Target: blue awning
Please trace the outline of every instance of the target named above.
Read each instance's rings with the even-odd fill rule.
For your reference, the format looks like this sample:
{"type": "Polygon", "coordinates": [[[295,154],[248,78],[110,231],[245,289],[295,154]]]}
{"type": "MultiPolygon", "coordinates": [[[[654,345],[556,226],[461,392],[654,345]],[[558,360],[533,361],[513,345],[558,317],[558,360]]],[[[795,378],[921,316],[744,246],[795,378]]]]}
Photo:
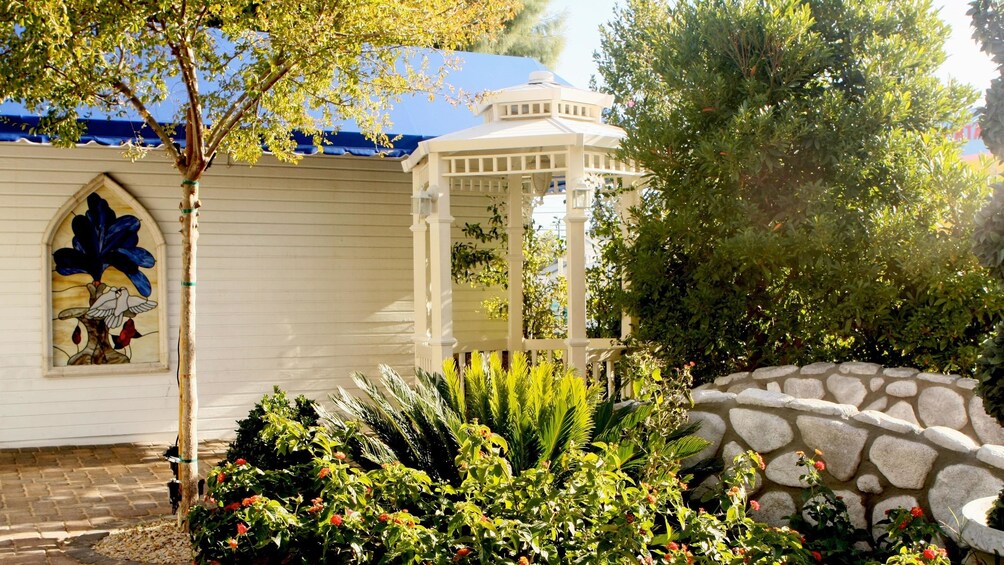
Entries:
{"type": "MultiPolygon", "coordinates": [[[[338,131],[327,134],[319,151],[308,136],[298,135],[296,152],[303,154],[404,157],[415,150],[420,141],[477,125],[481,121],[466,106],[453,104],[440,95],[430,102],[427,95],[410,95],[394,104],[390,114],[391,126],[386,129],[394,147],[381,147],[363,136],[358,125],[350,120],[342,123],[338,131]]],[[[471,94],[494,90],[525,83],[531,71],[546,70],[540,63],[530,58],[470,53],[455,53],[452,57],[461,59],[462,67],[447,74],[445,82],[455,89],[460,89],[471,94]]],[[[88,109],[82,122],[86,125],[86,132],[80,139],[80,143],[95,143],[106,146],[119,146],[130,142],[152,147],[160,145],[160,141],[151,129],[139,120],[124,120],[119,116],[88,109]]],[[[40,119],[18,103],[6,101],[0,104],[0,142],[26,141],[37,143],[51,143],[50,137],[33,132],[40,119]]],[[[152,114],[162,123],[169,123],[177,113],[184,99],[180,95],[152,109],[152,114]]],[[[428,51],[433,68],[443,60],[442,55],[434,51],[428,51]]],[[[178,139],[183,142],[183,132],[179,131],[178,139]]]]}

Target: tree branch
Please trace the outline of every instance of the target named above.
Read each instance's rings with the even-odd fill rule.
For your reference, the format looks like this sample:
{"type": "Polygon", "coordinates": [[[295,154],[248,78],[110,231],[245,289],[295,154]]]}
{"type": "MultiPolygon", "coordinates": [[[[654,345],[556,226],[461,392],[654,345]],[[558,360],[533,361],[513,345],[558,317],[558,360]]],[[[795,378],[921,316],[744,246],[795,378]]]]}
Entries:
{"type": "Polygon", "coordinates": [[[176,164],[180,164],[180,160],[181,156],[176,149],[174,145],[174,141],[152,115],[141,100],[137,97],[130,87],[119,79],[113,81],[113,87],[124,96],[140,115],[145,123],[155,132],[169,154],[176,164]]]}
{"type": "Polygon", "coordinates": [[[261,97],[296,66],[296,62],[286,61],[280,68],[263,78],[259,83],[253,95],[248,95],[249,89],[245,90],[244,94],[229,107],[219,125],[213,128],[209,142],[208,153],[213,154],[226,136],[240,121],[245,114],[260,101],[261,97]]]}

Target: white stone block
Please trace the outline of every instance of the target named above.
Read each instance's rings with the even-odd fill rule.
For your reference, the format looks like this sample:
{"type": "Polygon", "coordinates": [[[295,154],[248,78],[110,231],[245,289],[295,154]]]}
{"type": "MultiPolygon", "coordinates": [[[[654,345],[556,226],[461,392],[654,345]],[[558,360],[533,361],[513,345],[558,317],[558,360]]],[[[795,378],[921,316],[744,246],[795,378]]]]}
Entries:
{"type": "Polygon", "coordinates": [[[810,399],[822,399],[825,395],[825,391],[823,383],[819,379],[813,378],[788,378],[784,383],[783,392],[795,398],[810,399]]]}
{"type": "Polygon", "coordinates": [[[875,392],[881,389],[885,384],[885,379],[881,377],[872,377],[869,381],[869,389],[871,392],[875,392]]]}
{"type": "Polygon", "coordinates": [[[918,374],[918,370],[913,368],[908,368],[900,367],[898,368],[887,368],[883,370],[882,374],[889,377],[896,378],[908,378],[918,374]]]}
{"type": "Polygon", "coordinates": [[[737,394],[723,392],[715,390],[694,390],[691,395],[694,405],[710,405],[727,403],[735,400],[737,394]]]}
{"type": "Polygon", "coordinates": [[[987,414],[985,410],[982,398],[974,395],[969,402],[969,416],[974,430],[981,441],[987,444],[1004,445],[1004,430],[995,419],[987,414]]]}
{"type": "Polygon", "coordinates": [[[878,411],[880,412],[886,409],[888,405],[888,397],[884,396],[881,396],[863,408],[862,411],[878,411]]]}
{"type": "Polygon", "coordinates": [[[804,483],[799,479],[805,472],[805,468],[797,466],[798,456],[793,452],[784,452],[776,456],[767,463],[765,473],[768,480],[779,485],[794,487],[805,487],[804,483]]]}
{"type": "Polygon", "coordinates": [[[691,464],[701,460],[713,457],[717,454],[726,430],[726,424],[723,418],[716,414],[708,412],[696,411],[691,411],[688,416],[689,423],[699,423],[700,425],[695,435],[696,435],[706,440],[710,443],[702,451],[686,460],[686,464],[691,464]]]}
{"type": "Polygon", "coordinates": [[[964,390],[971,391],[975,389],[978,384],[978,380],[971,378],[960,378],[955,382],[955,386],[959,388],[964,390]]]}
{"type": "Polygon", "coordinates": [[[850,480],[856,473],[861,460],[861,454],[868,436],[867,431],[842,421],[812,416],[797,416],[796,424],[801,434],[801,438],[807,447],[820,450],[827,465],[827,470],[837,479],[843,481],[850,480]]]}
{"type": "Polygon", "coordinates": [[[922,423],[927,427],[944,426],[960,431],[968,422],[968,418],[965,403],[963,397],[953,389],[942,386],[928,387],[920,393],[917,400],[917,412],[922,423]]]}
{"type": "Polygon", "coordinates": [[[840,404],[852,405],[858,407],[867,393],[865,385],[859,377],[834,374],[826,378],[826,386],[840,404]]]}
{"type": "Polygon", "coordinates": [[[910,433],[919,434],[924,430],[919,426],[907,421],[892,417],[885,413],[872,410],[865,410],[853,416],[853,420],[878,427],[884,430],[900,433],[910,433]]]}
{"type": "Polygon", "coordinates": [[[936,373],[925,373],[917,374],[916,379],[923,381],[941,384],[950,385],[954,384],[958,377],[954,376],[936,373]]]}
{"type": "Polygon", "coordinates": [[[807,399],[793,399],[787,406],[788,409],[828,416],[837,416],[845,420],[857,414],[858,410],[854,406],[843,404],[839,404],[823,400],[807,399]]]}
{"type": "Polygon", "coordinates": [[[939,472],[929,492],[928,498],[933,517],[947,525],[949,529],[956,531],[961,530],[962,508],[968,501],[983,497],[997,495],[1004,483],[987,469],[965,464],[957,464],[945,468],[939,472]]]}
{"type": "Polygon", "coordinates": [[[835,370],[837,366],[833,363],[821,362],[816,362],[801,368],[799,372],[803,375],[821,375],[835,370]]]}
{"type": "Polygon", "coordinates": [[[881,367],[879,365],[871,363],[855,362],[846,362],[839,365],[839,372],[844,374],[861,375],[874,375],[878,373],[881,367]]]}
{"type": "Polygon", "coordinates": [[[766,390],[774,392],[782,392],[781,387],[779,383],[775,381],[771,381],[773,382],[768,382],[766,385],[766,390]]]}
{"type": "Polygon", "coordinates": [[[752,374],[753,379],[758,380],[763,380],[779,378],[787,376],[797,372],[799,370],[797,366],[791,365],[786,366],[772,367],[767,367],[756,369],[752,374]]]}
{"type": "Polygon", "coordinates": [[[879,477],[873,474],[864,474],[859,476],[856,482],[857,489],[862,492],[870,494],[881,494],[884,490],[881,484],[879,477]]]}
{"type": "Polygon", "coordinates": [[[923,487],[938,454],[935,449],[923,443],[907,440],[892,436],[879,436],[873,442],[869,452],[869,459],[893,486],[906,489],[919,489],[923,487]]]}
{"type": "Polygon", "coordinates": [[[899,380],[891,383],[886,387],[885,391],[888,395],[901,398],[906,398],[916,396],[918,389],[917,382],[913,380],[899,380]]]}
{"type": "Polygon", "coordinates": [[[979,448],[976,454],[978,460],[999,469],[1004,469],[1004,446],[988,444],[979,448]]]}
{"type": "Polygon", "coordinates": [[[892,417],[909,422],[917,426],[920,426],[912,405],[908,402],[904,400],[900,400],[895,403],[885,411],[886,414],[892,417]]]}
{"type": "Polygon", "coordinates": [[[737,403],[744,405],[767,407],[783,407],[793,400],[791,396],[781,393],[752,388],[739,392],[736,398],[737,403]]]}
{"type": "Polygon", "coordinates": [[[949,450],[962,453],[970,453],[975,451],[979,448],[973,439],[959,431],[947,427],[939,426],[926,428],[923,432],[923,437],[934,444],[949,450]]]}
{"type": "Polygon", "coordinates": [[[792,426],[783,417],[759,411],[741,408],[734,408],[729,411],[729,419],[733,430],[754,450],[762,454],[768,453],[786,445],[791,442],[794,436],[792,426]]]}
{"type": "Polygon", "coordinates": [[[789,525],[787,517],[793,515],[796,510],[796,505],[794,500],[790,494],[782,491],[769,491],[756,498],[760,505],[760,509],[751,512],[750,514],[753,519],[759,522],[763,522],[775,527],[781,527],[789,525]]]}

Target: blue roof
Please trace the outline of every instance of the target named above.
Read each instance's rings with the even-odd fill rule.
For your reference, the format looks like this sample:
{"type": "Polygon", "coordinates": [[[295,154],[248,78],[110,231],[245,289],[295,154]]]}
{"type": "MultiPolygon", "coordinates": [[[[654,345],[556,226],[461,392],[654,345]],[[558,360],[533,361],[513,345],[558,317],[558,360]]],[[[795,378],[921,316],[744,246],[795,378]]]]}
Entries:
{"type": "MultiPolygon", "coordinates": [[[[403,157],[415,150],[420,141],[477,125],[482,120],[463,105],[455,105],[440,95],[430,102],[427,95],[409,95],[394,103],[387,132],[393,143],[392,148],[378,146],[363,136],[358,125],[351,121],[342,122],[339,131],[327,134],[321,153],[328,155],[372,156],[379,154],[392,157],[403,157]]],[[[469,53],[455,53],[462,63],[462,68],[448,71],[445,84],[470,94],[500,89],[526,83],[530,72],[547,69],[531,58],[469,53]]],[[[79,142],[115,146],[142,139],[151,147],[161,143],[152,130],[139,120],[130,120],[94,109],[87,109],[82,115],[87,128],[79,142]]],[[[0,103],[0,143],[22,140],[47,144],[52,138],[32,132],[40,119],[18,103],[6,101],[0,103]]],[[[151,113],[161,122],[169,123],[185,99],[179,95],[151,109],[151,113]]],[[[308,136],[297,136],[297,152],[307,154],[319,152],[308,136]]],[[[427,52],[432,70],[444,59],[438,52],[427,52]]],[[[183,142],[183,130],[176,136],[183,142]]]]}

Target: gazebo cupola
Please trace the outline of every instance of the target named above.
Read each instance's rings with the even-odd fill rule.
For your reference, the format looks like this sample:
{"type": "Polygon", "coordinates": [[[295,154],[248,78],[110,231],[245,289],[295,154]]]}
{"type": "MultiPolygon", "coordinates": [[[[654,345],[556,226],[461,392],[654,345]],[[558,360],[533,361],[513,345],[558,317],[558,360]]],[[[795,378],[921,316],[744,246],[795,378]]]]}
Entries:
{"type": "Polygon", "coordinates": [[[625,133],[620,128],[602,123],[602,112],[612,104],[612,96],[558,84],[551,72],[531,72],[529,82],[490,94],[475,111],[485,119],[482,124],[419,143],[418,149],[402,164],[413,175],[413,214],[416,366],[434,371],[459,350],[454,334],[451,271],[451,194],[472,190],[505,194],[508,206],[508,337],[505,349],[512,351],[564,350],[566,363],[580,371],[587,371],[587,362],[598,358],[595,353],[611,348],[611,339],[589,340],[586,335],[585,227],[589,197],[594,188],[611,180],[632,187],[643,175],[633,164],[620,161],[613,155],[625,133]],[[564,189],[566,196],[568,311],[567,339],[562,341],[524,339],[522,313],[522,213],[526,198],[564,189]]]}

